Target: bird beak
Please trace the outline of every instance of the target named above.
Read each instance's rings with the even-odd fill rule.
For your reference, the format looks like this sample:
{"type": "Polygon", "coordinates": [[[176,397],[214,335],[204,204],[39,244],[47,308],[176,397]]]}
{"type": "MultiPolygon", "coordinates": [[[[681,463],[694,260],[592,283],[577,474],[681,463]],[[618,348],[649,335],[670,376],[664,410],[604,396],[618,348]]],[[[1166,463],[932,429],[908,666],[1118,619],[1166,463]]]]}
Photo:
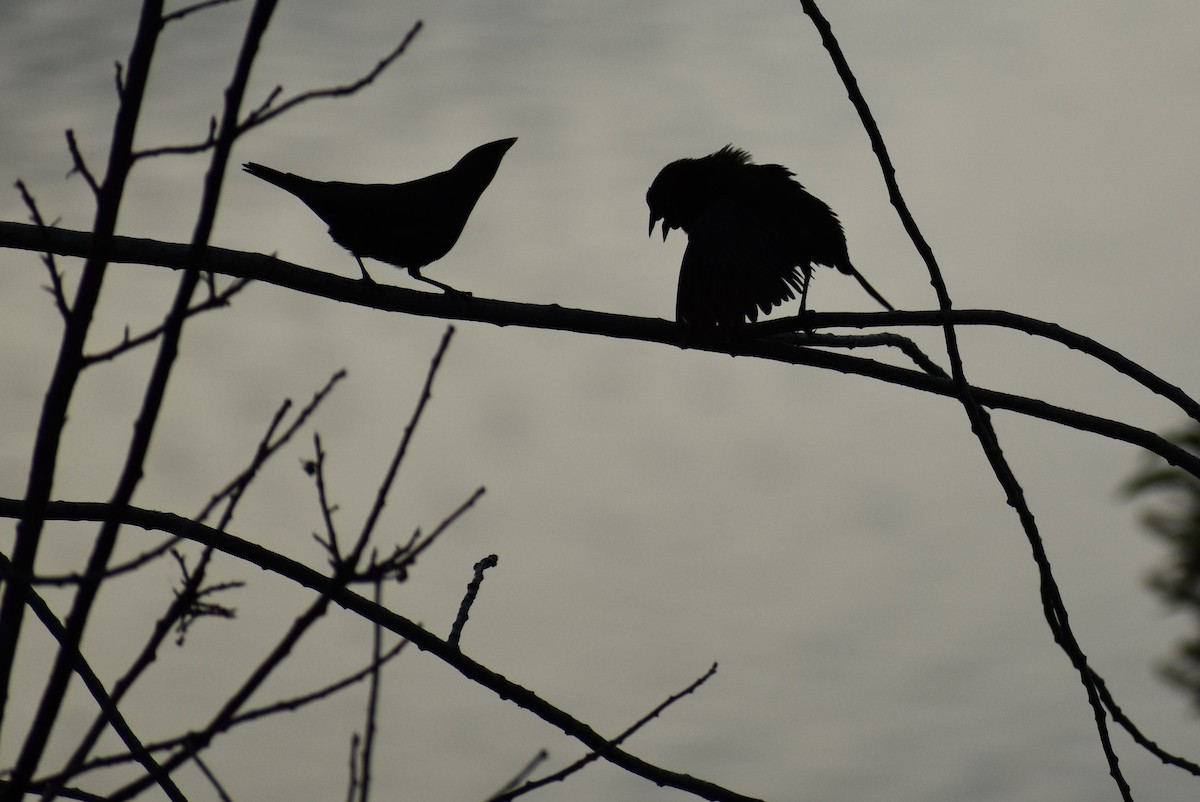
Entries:
{"type": "MultiPolygon", "coordinates": [[[[652,212],[650,215],[650,231],[646,232],[649,238],[654,236],[654,224],[663,219],[652,212]]],[[[662,239],[667,239],[667,227],[662,225],[662,239]]]]}

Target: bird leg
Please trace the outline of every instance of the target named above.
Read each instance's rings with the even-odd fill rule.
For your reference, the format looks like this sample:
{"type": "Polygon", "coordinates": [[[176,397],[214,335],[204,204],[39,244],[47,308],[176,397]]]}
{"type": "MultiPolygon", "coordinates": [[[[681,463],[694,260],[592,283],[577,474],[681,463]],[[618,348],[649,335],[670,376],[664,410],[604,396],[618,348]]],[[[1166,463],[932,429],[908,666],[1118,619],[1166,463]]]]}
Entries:
{"type": "Polygon", "coordinates": [[[470,297],[471,293],[456,289],[448,285],[422,275],[419,271],[419,268],[409,268],[408,270],[411,276],[417,280],[430,284],[437,287],[442,290],[445,294],[460,297],[470,297]]]}
{"type": "Polygon", "coordinates": [[[806,302],[807,294],[812,275],[811,268],[801,270],[802,282],[800,297],[800,307],[798,315],[802,317],[806,310],[806,302]]]}
{"type": "Polygon", "coordinates": [[[372,284],[376,283],[368,273],[360,257],[356,254],[352,254],[356,260],[361,271],[363,279],[372,284]]]}

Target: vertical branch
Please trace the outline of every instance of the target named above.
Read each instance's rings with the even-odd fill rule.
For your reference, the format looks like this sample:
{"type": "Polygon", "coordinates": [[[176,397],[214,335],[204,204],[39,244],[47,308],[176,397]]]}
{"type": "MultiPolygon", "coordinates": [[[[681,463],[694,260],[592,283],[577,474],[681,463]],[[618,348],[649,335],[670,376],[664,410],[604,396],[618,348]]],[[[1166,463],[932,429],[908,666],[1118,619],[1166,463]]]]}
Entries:
{"type": "MultiPolygon", "coordinates": [[[[122,92],[111,144],[107,172],[99,197],[93,227],[92,250],[86,262],[66,326],[38,426],[27,485],[25,513],[17,526],[11,569],[4,575],[5,586],[0,608],[0,722],[2,726],[11,680],[11,674],[34,566],[54,478],[67,411],[83,364],[83,348],[98,300],[114,236],[120,205],[132,161],[130,154],[159,31],[163,0],[145,0],[129,61],[130,73],[122,92]]],[[[34,767],[26,761],[15,770],[9,790],[13,799],[19,799],[34,767]]]]}
{"type": "MultiPolygon", "coordinates": [[[[372,774],[375,736],[377,731],[377,718],[382,666],[382,648],[383,628],[379,622],[374,622],[372,644],[372,670],[370,674],[366,720],[362,748],[360,755],[360,779],[357,796],[358,802],[369,802],[369,797],[372,774]]],[[[383,585],[383,577],[374,581],[374,604],[382,607],[383,585]]]]}
{"type": "MultiPolygon", "coordinates": [[[[1110,772],[1124,800],[1132,801],[1130,789],[1119,767],[1118,758],[1112,746],[1098,680],[1070,627],[1065,603],[1061,596],[1035,519],[1017,479],[1003,453],[989,415],[980,404],[966,378],[953,321],[947,316],[943,330],[956,391],[983,451],[1006,496],[1007,503],[1016,511],[1031,548],[1040,575],[1040,590],[1044,615],[1055,639],[1079,673],[1095,717],[1099,736],[1110,772]]],[[[948,313],[952,305],[944,279],[931,248],[921,232],[902,195],[881,133],[829,24],[813,0],[800,0],[802,8],[814,23],[867,133],[879,162],[891,201],[905,229],[925,264],[941,310],[948,313]]]]}
{"type": "MultiPolygon", "coordinates": [[[[121,518],[142,478],[143,468],[178,349],[190,299],[198,284],[215,215],[225,168],[237,133],[237,119],[244,91],[258,46],[275,6],[275,0],[259,0],[253,9],[233,77],[227,90],[222,125],[205,183],[203,199],[189,255],[189,268],[184,271],[173,303],[165,321],[159,349],[137,420],[122,472],[66,622],[66,641],[57,654],[33,724],[22,748],[13,779],[13,793],[17,795],[33,775],[54,725],[71,675],[73,653],[81,641],[88,618],[115,546],[121,518]]],[[[154,25],[161,25],[161,2],[155,6],[154,25]]],[[[131,62],[130,83],[137,78],[131,62]]],[[[123,97],[129,97],[130,88],[127,84],[123,97]]],[[[156,780],[164,775],[156,772],[156,780]]]]}
{"type": "Polygon", "coordinates": [[[377,492],[375,500],[367,516],[353,551],[346,558],[350,570],[356,564],[378,521],[386,502],[387,497],[427,403],[432,395],[432,385],[455,330],[453,326],[448,326],[431,362],[420,397],[409,421],[404,430],[401,440],[377,492]]]}

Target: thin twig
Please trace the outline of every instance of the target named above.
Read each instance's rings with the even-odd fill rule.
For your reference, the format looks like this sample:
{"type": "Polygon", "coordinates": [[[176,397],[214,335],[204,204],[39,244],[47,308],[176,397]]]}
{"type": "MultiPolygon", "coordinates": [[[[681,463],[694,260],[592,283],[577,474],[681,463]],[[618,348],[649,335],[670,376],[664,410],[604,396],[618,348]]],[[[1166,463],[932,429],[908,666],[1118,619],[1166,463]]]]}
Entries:
{"type": "Polygon", "coordinates": [[[193,761],[218,794],[218,798],[223,802],[234,802],[218,779],[199,755],[194,755],[193,761]]]}
{"type": "Polygon", "coordinates": [[[468,619],[470,610],[476,598],[482,584],[484,571],[498,565],[498,555],[491,554],[477,562],[474,566],[474,575],[468,586],[460,605],[459,610],[447,640],[452,646],[459,647],[462,632],[468,619]]]}
{"type": "MultiPolygon", "coordinates": [[[[63,286],[61,273],[58,268],[53,252],[45,249],[40,255],[43,262],[47,268],[50,276],[51,285],[49,289],[55,301],[55,305],[64,321],[69,320],[71,314],[63,286]]],[[[42,217],[36,202],[23,181],[17,180],[15,185],[30,213],[30,217],[34,224],[48,238],[49,228],[42,217]]]]}
{"type": "Polygon", "coordinates": [[[165,15],[162,19],[162,25],[165,26],[170,23],[183,19],[192,14],[209,8],[234,2],[239,2],[239,0],[202,0],[189,6],[183,7],[169,14],[165,15]]]}
{"type": "MultiPolygon", "coordinates": [[[[805,313],[810,316],[819,318],[823,327],[850,327],[857,328],[942,326],[949,322],[960,328],[964,326],[992,326],[1008,329],[1055,342],[1093,358],[1179,407],[1189,417],[1200,423],[1200,404],[1179,387],[1168,382],[1129,358],[1091,338],[1053,323],[1026,316],[999,310],[956,309],[947,311],[901,311],[889,313],[805,313]]],[[[761,322],[748,327],[755,337],[802,329],[797,318],[791,317],[761,322]]]]}
{"type": "Polygon", "coordinates": [[[68,147],[73,163],[73,169],[68,173],[68,177],[75,173],[79,173],[84,179],[95,196],[99,198],[102,190],[88,167],[79,147],[73,129],[67,129],[66,136],[68,147]]]}
{"type": "MultiPolygon", "coordinates": [[[[105,802],[107,798],[102,795],[87,792],[80,789],[67,786],[63,786],[58,789],[58,796],[82,802],[105,802]]],[[[0,778],[0,792],[4,793],[4,798],[11,798],[13,794],[13,782],[0,778]]],[[[35,792],[40,789],[37,784],[32,784],[29,790],[35,792]]]]}
{"type": "Polygon", "coordinates": [[[359,733],[355,732],[351,734],[348,761],[348,773],[347,788],[345,802],[355,802],[359,781],[359,773],[360,761],[359,756],[361,749],[361,739],[359,733]]]}
{"type": "MultiPolygon", "coordinates": [[[[136,160],[155,158],[170,155],[193,155],[208,151],[217,145],[217,122],[215,118],[210,117],[209,124],[209,129],[204,140],[193,144],[160,146],[143,150],[135,151],[133,155],[136,160]]],[[[227,3],[237,0],[222,0],[227,3]]]]}
{"type": "Polygon", "coordinates": [[[318,539],[328,552],[331,566],[335,567],[343,563],[344,559],[339,544],[336,527],[333,517],[336,507],[329,502],[324,471],[325,452],[323,450],[319,434],[313,433],[315,458],[311,461],[305,463],[305,470],[314,477],[322,519],[325,525],[326,535],[326,540],[318,539]]]}
{"type": "MultiPolygon", "coordinates": [[[[156,658],[160,645],[172,629],[178,628],[180,644],[192,619],[199,615],[215,615],[228,617],[232,614],[227,608],[200,601],[202,597],[235,587],[241,583],[222,583],[202,589],[211,554],[210,546],[203,553],[195,570],[189,572],[183,564],[184,585],[165,614],[155,625],[141,652],[114,686],[113,697],[119,701],[156,658]]],[[[242,493],[265,462],[290,439],[343,376],[345,372],[338,372],[315,395],[282,434],[275,436],[291,406],[291,400],[285,400],[275,414],[258,444],[249,466],[221,492],[214,497],[194,520],[201,523],[222,499],[228,498],[229,502],[220,519],[219,528],[225,528],[232,519],[234,509],[242,493]]],[[[68,770],[83,764],[102,731],[103,721],[98,720],[80,743],[68,764],[68,770]]],[[[171,548],[178,540],[174,538],[135,562],[139,562],[171,548]]],[[[110,577],[127,564],[108,571],[110,577]]]]}
{"type": "Polygon", "coordinates": [[[432,396],[432,385],[454,333],[454,326],[448,326],[436,350],[427,373],[423,388],[409,421],[405,427],[399,444],[376,493],[375,499],[362,527],[358,540],[348,559],[355,563],[372,534],[386,503],[386,499],[410,444],[413,435],[429,400],[432,396]]]}
{"type": "Polygon", "coordinates": [[[618,747],[631,736],[651,721],[661,715],[664,710],[680,699],[694,692],[717,672],[717,663],[713,663],[706,673],[694,681],[681,691],[673,694],[623,732],[603,746],[594,750],[561,770],[538,780],[528,782],[516,789],[492,797],[488,802],[506,802],[549,784],[562,781],[581,770],[589,764],[605,756],[605,753],[618,747]]]}
{"type": "Polygon", "coordinates": [[[418,529],[408,545],[398,549],[393,556],[379,564],[364,571],[360,580],[373,581],[379,576],[391,576],[399,580],[403,580],[420,555],[427,549],[478,501],[486,493],[486,488],[480,487],[444,519],[427,535],[422,538],[418,529]]]}
{"type": "Polygon", "coordinates": [[[489,796],[487,802],[493,802],[504,794],[516,788],[526,782],[539,765],[549,758],[549,752],[542,748],[534,755],[518,773],[493,794],[489,796]]]}
{"type": "MultiPolygon", "coordinates": [[[[163,323],[135,337],[130,337],[128,332],[119,344],[102,351],[84,356],[84,367],[111,360],[142,345],[152,342],[162,335],[167,325],[163,323]]],[[[233,298],[252,282],[248,279],[237,279],[223,290],[190,307],[185,314],[190,318],[210,310],[227,307],[233,298]]]]}
{"type": "MultiPolygon", "coordinates": [[[[369,802],[369,797],[372,774],[375,738],[377,730],[377,726],[382,667],[381,659],[382,651],[383,627],[376,621],[372,627],[372,663],[375,667],[371,672],[368,687],[368,695],[366,719],[360,761],[359,802],[369,802]]],[[[378,579],[374,586],[374,603],[380,607],[383,603],[383,581],[378,579]]]]}
{"type": "MultiPolygon", "coordinates": [[[[402,640],[382,655],[379,661],[373,663],[346,677],[303,695],[289,698],[240,713],[231,721],[227,732],[241,725],[284,712],[292,712],[324,699],[356,684],[368,677],[377,665],[385,664],[400,654],[409,642],[402,640]]],[[[135,758],[128,753],[93,758],[81,766],[79,772],[88,772],[129,763],[135,758]]],[[[152,753],[178,748],[192,737],[189,733],[164,740],[145,744],[146,750],[152,753]]],[[[60,774],[38,780],[43,785],[60,780],[60,774]]]]}
{"type": "Polygon", "coordinates": [[[927,374],[942,378],[949,378],[949,374],[929,357],[909,338],[890,332],[884,332],[868,335],[837,335],[808,332],[773,335],[772,340],[789,344],[799,347],[833,347],[849,349],[880,346],[895,347],[907,356],[918,367],[927,374]]]}
{"type": "MultiPolygon", "coordinates": [[[[332,596],[322,594],[302,612],[237,689],[200,731],[193,734],[177,751],[161,764],[161,768],[118,789],[109,796],[110,802],[126,802],[146,790],[159,775],[167,775],[208,747],[216,737],[227,731],[233,719],[249,699],[283,663],[316,622],[327,612],[332,596]]],[[[343,584],[335,579],[335,584],[343,584]]]]}
{"type": "Polygon", "coordinates": [[[259,443],[248,467],[211,498],[207,504],[196,516],[196,521],[204,521],[223,500],[230,499],[222,515],[220,528],[224,529],[232,518],[234,508],[246,489],[269,458],[279,451],[303,426],[338,383],[348,375],[343,368],[335,372],[322,388],[318,390],[290,424],[275,438],[275,432],[292,403],[289,399],[284,401],[276,413],[265,435],[259,443]]]}
{"type": "MultiPolygon", "coordinates": [[[[135,571],[167,554],[173,546],[178,543],[178,539],[172,538],[120,564],[106,569],[104,579],[109,580],[135,571]]],[[[72,572],[64,574],[39,574],[29,578],[34,586],[43,586],[57,587],[76,585],[83,581],[84,575],[77,572],[72,572]]]]}
{"type": "Polygon", "coordinates": [[[265,101],[244,119],[239,129],[239,133],[243,133],[267,122],[301,104],[320,98],[349,96],[359,91],[370,84],[397,59],[403,55],[413,40],[423,27],[423,22],[418,20],[392,52],[379,61],[374,68],[362,77],[350,83],[328,88],[307,91],[288,99],[276,107],[274,101],[282,91],[281,87],[276,87],[265,101]]]}

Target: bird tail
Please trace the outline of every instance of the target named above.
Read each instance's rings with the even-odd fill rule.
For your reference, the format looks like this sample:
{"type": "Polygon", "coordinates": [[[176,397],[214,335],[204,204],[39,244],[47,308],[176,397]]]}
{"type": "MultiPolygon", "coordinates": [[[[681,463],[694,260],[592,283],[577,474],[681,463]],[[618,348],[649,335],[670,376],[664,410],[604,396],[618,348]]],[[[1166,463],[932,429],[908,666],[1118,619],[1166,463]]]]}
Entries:
{"type": "Polygon", "coordinates": [[[305,179],[290,173],[284,173],[257,163],[250,162],[243,165],[244,171],[254,176],[294,194],[298,193],[297,189],[308,183],[305,179]]]}
{"type": "Polygon", "coordinates": [[[889,302],[851,265],[847,263],[848,271],[860,284],[872,298],[878,302],[889,311],[895,311],[895,307],[889,302]]]}

